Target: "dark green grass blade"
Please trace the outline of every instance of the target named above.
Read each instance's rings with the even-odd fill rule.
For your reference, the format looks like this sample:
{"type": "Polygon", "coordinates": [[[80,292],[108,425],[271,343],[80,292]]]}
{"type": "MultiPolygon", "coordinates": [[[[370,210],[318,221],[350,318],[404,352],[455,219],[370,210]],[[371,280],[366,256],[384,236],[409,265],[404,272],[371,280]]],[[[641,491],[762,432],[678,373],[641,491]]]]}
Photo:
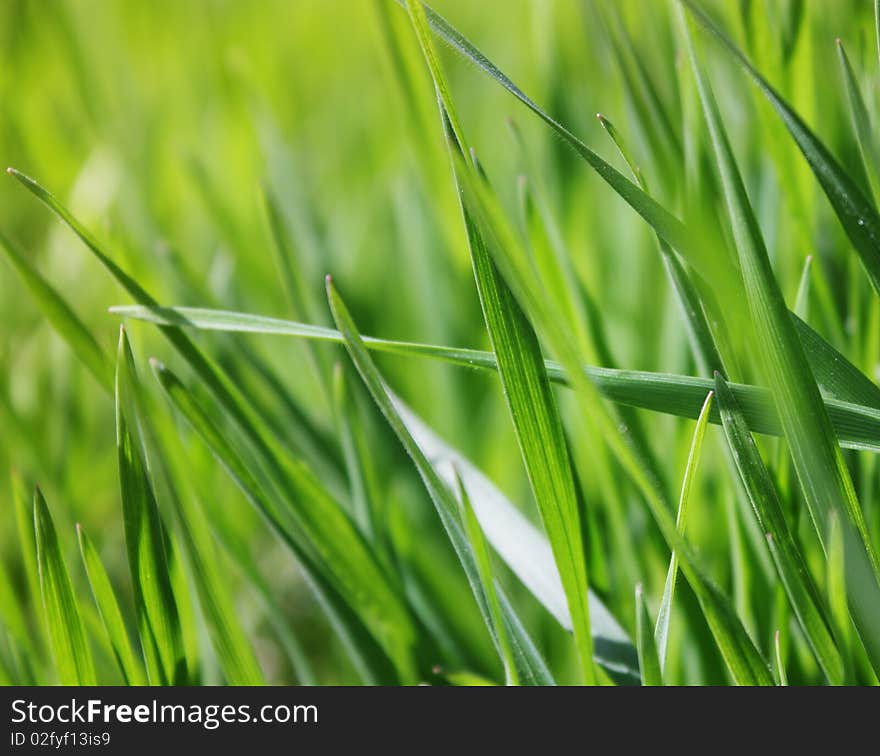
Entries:
{"type": "Polygon", "coordinates": [[[807,505],[820,538],[826,539],[829,514],[839,510],[846,532],[848,582],[850,608],[874,666],[880,669],[880,583],[877,566],[851,480],[804,352],[793,326],[771,264],[709,84],[697,57],[684,12],[680,8],[682,25],[714,149],[741,268],[757,346],[758,360],[768,379],[807,505]]]}
{"type": "Polygon", "coordinates": [[[136,393],[140,391],[136,378],[133,358],[124,330],[121,329],[116,372],[116,412],[118,461],[128,559],[131,576],[140,637],[150,683],[156,685],[185,684],[187,673],[180,619],[173,593],[163,525],[152,485],[148,476],[142,441],[137,418],[136,393]]]}
{"type": "MultiPolygon", "coordinates": [[[[174,375],[160,363],[152,361],[154,372],[173,404],[205,442],[242,491],[294,554],[308,575],[314,588],[330,614],[335,626],[355,656],[361,670],[372,683],[387,680],[389,659],[397,659],[403,679],[415,680],[412,658],[412,629],[408,615],[390,588],[379,575],[378,568],[364,553],[364,548],[349,522],[337,540],[315,537],[314,531],[306,533],[290,520],[288,504],[270,496],[202,406],[174,375]],[[334,557],[345,549],[338,563],[334,557]],[[387,651],[383,652],[378,643],[384,644],[387,651]]],[[[321,527],[326,530],[339,521],[341,510],[319,490],[304,490],[298,504],[313,507],[312,519],[318,522],[325,513],[328,519],[321,527]]]]}
{"type": "MultiPolygon", "coordinates": [[[[880,410],[872,404],[878,400],[873,384],[807,325],[798,326],[808,354],[828,354],[827,366],[815,372],[824,374],[829,393],[863,397],[872,402],[869,406],[828,398],[823,401],[842,447],[880,452],[880,410]]],[[[583,367],[584,371],[602,395],[613,401],[631,406],[697,420],[706,394],[714,388],[713,380],[681,375],[591,367],[583,367]]],[[[181,307],[120,306],[110,310],[122,316],[163,325],[236,332],[290,336],[339,343],[345,342],[338,330],[279,319],[242,313],[181,307]]],[[[441,360],[461,367],[497,370],[496,356],[491,352],[408,342],[402,342],[363,336],[362,341],[366,348],[406,356],[418,356],[441,360]]],[[[780,435],[782,431],[770,393],[762,387],[731,383],[730,388],[736,396],[751,431],[771,435],[780,435]]],[[[549,380],[568,386],[571,382],[558,362],[546,360],[545,365],[549,380]]],[[[721,422],[717,406],[713,406],[709,421],[715,425],[721,422]]],[[[810,365],[826,359],[818,356],[810,365]]]]}
{"type": "Polygon", "coordinates": [[[639,583],[636,587],[636,632],[639,663],[643,686],[663,686],[660,660],[654,634],[654,624],[650,618],[643,594],[642,587],[639,583]]]}
{"type": "Polygon", "coordinates": [[[721,42],[723,48],[734,57],[775,109],[800,149],[828,198],[844,229],[859,256],[875,290],[880,295],[880,216],[870,200],[866,198],[856,183],[840,165],[827,148],[780,95],[752,65],[745,56],[709,17],[692,0],[681,0],[687,7],[695,19],[721,42]]]}
{"type": "Polygon", "coordinates": [[[34,495],[34,525],[41,591],[47,631],[58,676],[62,685],[96,685],[96,680],[91,651],[79,610],[70,577],[64,562],[54,525],[41,491],[37,488],[34,495]]]}
{"type": "MultiPolygon", "coordinates": [[[[491,633],[490,613],[480,583],[479,572],[472,551],[458,519],[458,505],[450,490],[443,482],[407,429],[393,405],[377,370],[362,343],[350,315],[328,278],[327,287],[332,312],[338,328],[344,336],[347,349],[369,392],[414,463],[435,506],[465,572],[486,624],[491,633]]],[[[516,660],[519,679],[522,684],[552,684],[552,678],[544,663],[506,599],[500,587],[496,587],[516,660]]]]}
{"type": "Polygon", "coordinates": [[[801,550],[787,523],[773,482],[762,460],[737,402],[726,381],[719,374],[716,378],[716,391],[726,437],[744,487],[761,530],[766,535],[775,566],[796,617],[819,663],[832,685],[841,682],[843,671],[842,661],[831,634],[823,602],[808,569],[801,550]]]}
{"type": "Polygon", "coordinates": [[[80,550],[93,595],[111,647],[120,670],[127,685],[146,685],[146,678],[143,664],[131,643],[115,593],[103,564],[96,550],[83,529],[77,525],[80,550]]]}
{"type": "Polygon", "coordinates": [[[0,245],[5,251],[9,260],[25,285],[51,324],[79,357],[102,386],[112,392],[112,365],[103,349],[66,302],[46,280],[37,271],[13,242],[0,233],[0,245]]]}

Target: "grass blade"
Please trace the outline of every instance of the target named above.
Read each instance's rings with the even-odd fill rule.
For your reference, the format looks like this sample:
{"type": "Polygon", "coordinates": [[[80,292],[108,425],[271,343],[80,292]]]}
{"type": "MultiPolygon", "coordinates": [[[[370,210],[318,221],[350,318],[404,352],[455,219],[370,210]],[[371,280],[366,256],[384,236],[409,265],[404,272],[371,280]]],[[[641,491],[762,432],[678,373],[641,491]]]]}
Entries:
{"type": "Polygon", "coordinates": [[[173,593],[166,550],[164,529],[153,489],[148,476],[142,441],[137,420],[136,395],[140,390],[135,373],[134,362],[125,332],[121,328],[116,371],[116,411],[118,460],[127,550],[140,636],[150,683],[156,685],[185,684],[187,674],[179,614],[173,593]]]}
{"type": "Polygon", "coordinates": [[[503,618],[500,604],[496,590],[489,553],[483,534],[467,493],[456,470],[456,488],[461,508],[461,517],[464,531],[471,546],[480,578],[494,632],[497,639],[504,668],[507,685],[519,685],[515,661],[503,618]]]}
{"type": "Polygon", "coordinates": [[[795,615],[821,667],[832,684],[840,683],[843,672],[842,661],[830,631],[823,602],[795,538],[788,526],[772,480],[761,458],[756,445],[749,432],[737,401],[724,380],[719,374],[716,378],[716,391],[726,437],[747,495],[760,528],[767,538],[774,564],[795,615]]]}
{"type": "MultiPolygon", "coordinates": [[[[818,355],[811,362],[818,374],[823,375],[828,394],[859,398],[859,402],[827,398],[824,402],[841,447],[880,452],[880,407],[874,408],[880,397],[880,391],[846,359],[806,324],[795,320],[796,326],[808,354],[818,355]]],[[[714,386],[712,380],[680,375],[591,367],[581,368],[602,395],[614,402],[697,420],[706,395],[714,386]]],[[[110,310],[122,316],[163,325],[235,332],[283,335],[339,343],[345,343],[342,334],[334,329],[244,313],[181,307],[118,306],[110,310]]],[[[463,367],[497,371],[496,357],[492,352],[382,339],[368,336],[361,336],[365,348],[406,356],[418,356],[445,361],[463,367]]],[[[765,388],[744,384],[729,383],[752,432],[780,436],[782,430],[769,392],[765,388]]],[[[550,381],[570,386],[571,380],[558,362],[546,360],[544,366],[550,381]]],[[[709,421],[714,424],[722,423],[717,406],[713,406],[709,421]]]]}
{"type": "Polygon", "coordinates": [[[636,587],[636,633],[639,664],[643,686],[662,686],[663,684],[660,659],[653,629],[654,625],[651,620],[643,594],[642,587],[639,583],[636,587]]]}
{"type": "Polygon", "coordinates": [[[77,524],[77,531],[81,554],[94,598],[116,660],[126,684],[135,686],[147,684],[143,665],[131,643],[116,596],[106,571],[97,551],[83,529],[77,524]]]}
{"type": "Polygon", "coordinates": [[[38,487],[34,495],[34,525],[41,591],[47,631],[57,672],[62,685],[96,685],[96,679],[90,648],[68,571],[64,562],[54,525],[44,498],[38,487]]]}
{"type": "Polygon", "coordinates": [[[839,510],[846,519],[846,530],[853,530],[847,540],[856,546],[847,555],[847,568],[853,579],[847,581],[851,610],[875,668],[880,668],[880,584],[876,561],[847,469],[834,437],[833,430],[801,344],[797,337],[769,260],[762,236],[750,204],[710,87],[697,58],[684,12],[680,8],[681,20],[707,123],[709,127],[741,267],[760,362],[769,380],[780,419],[811,516],[821,539],[826,539],[829,513],[839,510]]]}
{"type": "Polygon", "coordinates": [[[732,55],[772,105],[791,134],[823,189],[858,255],[876,292],[880,295],[880,217],[874,207],[825,146],[781,96],[751,64],[745,56],[709,17],[691,0],[680,0],[685,4],[695,20],[719,40],[723,48],[732,55]]]}
{"type": "MultiPolygon", "coordinates": [[[[714,392],[710,391],[707,395],[697,421],[692,439],[682,483],[676,520],[676,528],[683,536],[685,532],[691,488],[699,462],[706,428],[710,411],[713,403],[714,392]]],[[[656,648],[661,667],[665,666],[667,653],[669,626],[678,572],[678,555],[673,549],[669,565],[655,630],[656,648]]]]}
{"type": "MultiPolygon", "coordinates": [[[[543,358],[536,333],[501,276],[463,200],[461,208],[468,238],[472,264],[486,327],[496,356],[505,397],[534,496],[560,572],[567,599],[584,682],[593,685],[595,678],[589,618],[587,570],[579,513],[570,459],[558,410],[543,365],[543,358]]],[[[463,154],[466,144],[428,27],[421,0],[408,0],[407,8],[438,93],[441,119],[450,127],[448,148],[463,154]]]]}

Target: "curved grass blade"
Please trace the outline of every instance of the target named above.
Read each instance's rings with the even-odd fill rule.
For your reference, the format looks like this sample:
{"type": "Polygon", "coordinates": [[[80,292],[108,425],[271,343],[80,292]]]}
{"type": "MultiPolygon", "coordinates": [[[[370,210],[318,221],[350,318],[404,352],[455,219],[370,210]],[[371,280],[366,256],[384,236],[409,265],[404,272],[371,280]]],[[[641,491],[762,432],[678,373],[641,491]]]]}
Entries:
{"type": "Polygon", "coordinates": [[[154,685],[168,685],[183,684],[187,679],[187,673],[180,619],[173,592],[162,522],[152,485],[148,476],[136,407],[138,386],[132,353],[124,330],[120,328],[120,337],[117,358],[115,393],[118,461],[127,550],[139,630],[150,683],[154,685]]]}
{"type": "Polygon", "coordinates": [[[63,559],[54,525],[44,498],[38,487],[34,495],[34,525],[41,591],[47,631],[57,672],[62,685],[96,685],[96,678],[90,648],[68,571],[63,559]]]}
{"type": "Polygon", "coordinates": [[[710,86],[697,57],[684,11],[679,8],[681,22],[711,137],[741,267],[760,363],[769,381],[784,432],[810,513],[820,538],[825,541],[829,513],[838,510],[847,518],[845,524],[847,545],[854,544],[847,554],[849,605],[873,665],[880,670],[880,581],[877,564],[851,480],[804,352],[793,326],[771,266],[761,233],[752,209],[710,86]]]}
{"type": "MultiPolygon", "coordinates": [[[[578,506],[568,450],[557,406],[543,366],[543,358],[536,333],[496,267],[462,197],[461,210],[468,239],[473,269],[485,323],[497,359],[502,386],[532,490],[558,566],[568,602],[583,679],[587,685],[595,682],[592,643],[589,620],[587,568],[578,506]]],[[[467,146],[428,27],[421,0],[407,0],[407,9],[437,90],[441,117],[450,151],[463,155],[467,146]]],[[[453,161],[455,182],[458,186],[457,164],[453,161]]]]}
{"type": "MultiPolygon", "coordinates": [[[[432,500],[462,565],[487,627],[492,633],[492,627],[488,605],[480,583],[479,571],[472,551],[458,519],[458,505],[450,490],[443,482],[403,423],[390,398],[379,374],[363,345],[349,313],[328,277],[327,290],[332,312],[337,325],[344,337],[348,351],[369,392],[414,463],[432,500]]],[[[553,684],[552,677],[500,588],[496,586],[507,632],[512,644],[520,682],[524,684],[553,684]]],[[[497,638],[493,635],[493,642],[497,644],[497,638]]]]}
{"type": "MultiPolygon", "coordinates": [[[[861,397],[861,402],[825,398],[824,402],[840,445],[846,448],[880,452],[880,407],[875,408],[874,403],[880,401],[880,391],[850,363],[806,324],[794,321],[808,354],[823,355],[811,361],[811,366],[824,377],[823,387],[833,396],[861,397]],[[821,371],[816,367],[820,362],[826,366],[821,371]]],[[[610,400],[635,407],[697,420],[706,394],[714,388],[713,380],[688,376],[586,366],[581,368],[601,394],[610,400]]],[[[334,329],[244,313],[181,307],[118,306],[110,309],[121,316],[163,325],[235,332],[291,336],[344,344],[344,337],[334,329]]],[[[462,367],[497,371],[497,359],[493,352],[390,340],[361,336],[365,348],[405,356],[418,356],[441,360],[462,367]]],[[[770,393],[765,388],[744,384],[729,383],[751,431],[771,435],[780,435],[782,431],[770,393]]],[[[550,381],[569,386],[571,382],[559,363],[546,359],[544,366],[550,381]]],[[[709,423],[721,424],[717,405],[712,407],[709,423]]]]}
{"type": "Polygon", "coordinates": [[[90,332],[69,306],[31,264],[13,242],[0,233],[0,245],[5,251],[11,263],[51,324],[79,357],[101,385],[108,391],[112,391],[112,365],[104,351],[90,332]]]}
{"type": "Polygon", "coordinates": [[[515,661],[503,618],[493,575],[489,553],[483,533],[461,479],[456,471],[456,489],[461,509],[461,519],[465,534],[471,546],[480,578],[494,632],[497,639],[508,685],[514,686],[519,684],[515,661]]]}
{"type": "Polygon", "coordinates": [[[766,536],[773,561],[791,606],[809,644],[830,683],[837,684],[842,680],[843,664],[830,630],[823,602],[809,571],[802,552],[786,521],[774,484],[761,458],[756,445],[750,434],[736,399],[725,380],[717,374],[715,384],[725,434],[745,490],[760,528],[766,536]]]}
{"type": "Polygon", "coordinates": [[[364,551],[365,547],[348,519],[344,530],[336,527],[343,513],[324,493],[306,481],[301,481],[299,506],[314,509],[308,518],[315,524],[302,529],[302,523],[292,524],[288,505],[269,495],[198,401],[168,369],[154,359],[152,366],[158,380],[176,408],[202,438],[237,485],[294,554],[304,569],[319,597],[324,603],[336,628],[347,644],[363,674],[372,682],[382,682],[395,674],[388,669],[390,659],[398,663],[400,677],[411,682],[417,679],[412,657],[413,632],[409,616],[378,567],[364,551]]]}
{"type": "Polygon", "coordinates": [[[639,665],[643,686],[662,686],[663,684],[660,659],[653,629],[654,624],[649,615],[641,584],[637,584],[636,589],[636,631],[639,665]]]}
{"type": "Polygon", "coordinates": [[[745,56],[709,17],[691,0],[681,0],[696,21],[719,40],[723,48],[734,57],[775,109],[798,146],[823,189],[858,255],[876,292],[880,295],[880,216],[875,208],[825,146],[781,96],[751,64],[745,56]]]}
{"type": "MultiPolygon", "coordinates": [[[[714,392],[710,391],[707,395],[697,421],[692,439],[682,483],[676,520],[676,529],[684,536],[686,526],[690,493],[699,462],[708,419],[713,402],[714,392]]],[[[678,555],[673,548],[655,628],[656,649],[661,667],[664,669],[667,653],[669,626],[678,572],[678,555]]]]}
{"type": "Polygon", "coordinates": [[[120,670],[127,685],[138,686],[147,684],[143,665],[131,643],[116,596],[106,571],[95,548],[81,526],[77,523],[77,532],[81,554],[93,595],[111,647],[120,670]]]}

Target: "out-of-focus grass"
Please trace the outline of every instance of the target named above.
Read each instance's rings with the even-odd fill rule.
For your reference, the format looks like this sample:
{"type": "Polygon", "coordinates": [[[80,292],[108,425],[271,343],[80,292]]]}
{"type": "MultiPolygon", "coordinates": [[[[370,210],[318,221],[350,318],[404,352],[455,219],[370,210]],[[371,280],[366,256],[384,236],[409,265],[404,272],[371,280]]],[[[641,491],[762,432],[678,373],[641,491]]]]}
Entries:
{"type": "MultiPolygon", "coordinates": [[[[361,333],[388,339],[488,350],[510,321],[482,310],[433,86],[407,12],[390,0],[339,2],[12,2],[0,5],[0,159],[46,186],[95,235],[102,249],[161,304],[225,309],[333,326],[323,279],[330,272],[361,333]]],[[[452,546],[419,475],[370,397],[342,346],[277,336],[185,331],[240,389],[242,403],[283,464],[276,470],[197,371],[149,324],[130,321],[127,329],[158,451],[147,461],[169,541],[167,548],[187,681],[228,681],[230,657],[252,672],[251,648],[268,682],[454,681],[466,672],[501,682],[517,678],[505,622],[519,623],[558,683],[582,680],[575,645],[550,608],[549,594],[527,589],[467,487],[468,537],[452,546]],[[161,392],[146,361],[152,355],[180,376],[253,477],[284,532],[305,532],[299,564],[161,392]],[[218,606],[198,606],[219,573],[241,625],[218,642],[218,606]],[[316,574],[326,602],[362,609],[331,623],[309,586],[316,574]],[[465,573],[480,539],[477,524],[491,546],[469,589],[465,573]],[[303,520],[328,502],[343,509],[347,525],[303,520]],[[286,488],[288,457],[309,470],[286,488]],[[211,556],[210,576],[200,573],[192,548],[211,556]],[[313,545],[336,531],[342,553],[313,545]],[[347,653],[339,623],[356,639],[358,654],[347,653]],[[302,509],[300,495],[323,503],[302,509]],[[163,474],[183,503],[176,508],[163,474]]],[[[503,296],[518,298],[547,358],[595,365],[711,379],[716,368],[733,384],[761,384],[785,395],[785,380],[767,381],[751,334],[762,325],[746,303],[734,235],[674,2],[438,2],[437,10],[558,121],[626,176],[634,167],[655,200],[686,223],[692,251],[660,247],[654,231],[557,136],[481,71],[435,39],[455,111],[492,189],[458,172],[480,232],[508,226],[536,275],[518,284],[515,254],[501,237],[487,243],[503,296]],[[714,348],[696,352],[667,270],[674,265],[707,316],[714,348]],[[627,166],[594,114],[612,121],[627,166]]],[[[767,662],[779,655],[790,684],[826,680],[783,589],[721,429],[710,424],[689,493],[687,530],[682,541],[657,526],[647,501],[673,509],[688,457],[695,421],[600,400],[575,381],[539,401],[559,405],[561,432],[532,433],[520,422],[528,397],[515,383],[524,359],[496,344],[502,376],[434,361],[373,352],[387,386],[441,436],[466,456],[538,527],[554,506],[578,505],[562,525],[580,523],[589,586],[627,633],[646,653],[646,628],[658,614],[672,546],[695,558],[767,662]],[[572,501],[548,501],[541,474],[571,460],[572,501]],[[539,438],[556,440],[549,461],[540,458],[539,438]],[[637,460],[651,484],[635,480],[626,460],[637,460]]],[[[82,363],[11,265],[0,265],[0,464],[44,491],[101,683],[122,680],[80,557],[74,525],[80,523],[109,576],[133,643],[139,629],[123,525],[111,377],[120,318],[107,307],[133,302],[79,240],[10,176],[0,182],[0,232],[67,303],[99,344],[82,363]]],[[[840,221],[777,113],[719,43],[694,24],[693,32],[781,294],[800,315],[863,374],[828,371],[828,352],[806,345],[822,393],[875,412],[880,352],[880,302],[840,221]],[[808,255],[813,259],[806,288],[800,281],[808,255]]],[[[877,90],[880,79],[870,3],[704,3],[710,14],[811,128],[873,207],[877,90]]],[[[829,569],[800,486],[809,454],[799,447],[792,463],[784,440],[756,435],[769,476],[752,471],[776,502],[792,539],[786,553],[803,559],[824,644],[832,632],[851,683],[876,679],[834,590],[851,592],[853,574],[829,569]]],[[[0,672],[11,681],[59,680],[26,528],[15,528],[12,485],[2,485],[1,573],[0,650],[0,672]]],[[[688,573],[674,593],[662,678],[666,683],[725,683],[729,673],[688,573]]],[[[874,451],[843,452],[872,548],[880,548],[880,484],[874,451]]],[[[798,442],[797,407],[782,405],[783,430],[798,442]]],[[[835,527],[835,552],[854,548],[847,520],[835,527]]],[[[556,521],[546,524],[555,548],[562,540],[556,521]]],[[[594,641],[603,628],[590,601],[594,641]]]]}

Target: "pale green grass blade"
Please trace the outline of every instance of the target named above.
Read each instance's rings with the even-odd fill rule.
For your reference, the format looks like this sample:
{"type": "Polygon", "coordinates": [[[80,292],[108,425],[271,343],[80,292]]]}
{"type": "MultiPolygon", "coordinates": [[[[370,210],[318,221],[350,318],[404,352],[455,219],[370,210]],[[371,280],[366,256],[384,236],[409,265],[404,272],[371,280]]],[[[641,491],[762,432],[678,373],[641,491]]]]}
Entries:
{"type": "Polygon", "coordinates": [[[472,550],[480,578],[494,632],[497,639],[505,672],[506,684],[514,686],[519,684],[518,675],[511,645],[504,622],[500,604],[496,589],[488,548],[478,520],[472,506],[466,490],[456,470],[455,472],[457,493],[461,507],[461,519],[464,531],[472,550]]]}
{"type": "Polygon", "coordinates": [[[297,505],[302,518],[296,523],[291,522],[289,502],[279,502],[270,496],[202,406],[171,372],[157,361],[152,361],[154,372],[174,405],[204,440],[231,477],[272,528],[291,549],[306,571],[319,595],[325,602],[337,628],[359,659],[361,668],[371,681],[381,682],[388,673],[388,660],[396,661],[402,680],[414,681],[416,677],[413,658],[413,629],[407,611],[351,523],[335,503],[308,478],[300,478],[297,505]]]}
{"type": "Polygon", "coordinates": [[[780,686],[788,686],[788,680],[783,658],[780,640],[780,631],[776,630],[774,637],[774,652],[777,674],[780,686]]]}
{"type": "MultiPolygon", "coordinates": [[[[880,393],[871,382],[808,326],[795,320],[808,354],[821,355],[810,362],[818,374],[823,375],[823,387],[832,395],[859,396],[864,402],[856,403],[827,398],[823,401],[842,447],[880,452],[880,405],[880,393]]],[[[693,419],[698,419],[706,394],[714,388],[713,380],[679,375],[583,366],[583,371],[601,394],[610,400],[631,406],[693,419]]],[[[212,330],[290,336],[344,344],[343,336],[334,329],[244,313],[181,307],[119,306],[110,310],[122,316],[158,324],[212,330]]],[[[365,348],[406,356],[418,356],[445,361],[462,367],[497,370],[496,356],[491,352],[391,340],[361,336],[365,348]]],[[[730,387],[740,405],[750,429],[758,433],[780,436],[782,432],[770,393],[762,387],[731,383],[730,387]]],[[[550,381],[566,385],[572,383],[559,363],[547,359],[545,369],[550,381]]],[[[709,421],[714,424],[721,422],[717,406],[713,406],[709,421]]]]}
{"type": "Polygon", "coordinates": [[[654,633],[654,624],[651,620],[643,593],[642,587],[639,583],[636,587],[636,631],[639,665],[643,686],[662,686],[663,684],[660,659],[654,633]]]}
{"type": "MultiPolygon", "coordinates": [[[[571,631],[572,626],[562,582],[547,538],[502,493],[474,464],[442,440],[398,398],[389,391],[388,395],[404,426],[444,483],[453,489],[456,484],[456,474],[460,477],[486,539],[515,575],[566,630],[571,631]]],[[[588,594],[595,661],[619,681],[630,684],[639,680],[636,650],[623,629],[599,598],[591,590],[588,594]]]]}
{"type": "Polygon", "coordinates": [[[135,394],[141,390],[138,384],[132,355],[125,332],[121,328],[117,360],[115,393],[118,461],[127,550],[140,637],[150,683],[154,685],[172,685],[186,683],[187,673],[180,619],[173,592],[161,517],[153,488],[148,476],[143,444],[138,424],[135,394]]]}
{"type": "Polygon", "coordinates": [[[721,376],[716,376],[716,391],[726,437],[744,487],[761,530],[766,535],[771,555],[789,601],[806,638],[826,676],[832,684],[841,682],[843,672],[843,664],[830,630],[823,601],[809,571],[801,550],[787,523],[773,482],[761,458],[756,445],[749,432],[739,406],[728,385],[721,376]]]}
{"type": "Polygon", "coordinates": [[[679,9],[690,56],[714,149],[744,280],[759,360],[769,380],[785,435],[811,516],[821,539],[826,538],[829,513],[839,510],[846,519],[844,526],[847,545],[847,562],[850,608],[874,666],[880,669],[880,585],[876,560],[848,472],[801,344],[793,327],[783,297],[773,273],[761,233],[751,207],[710,87],[697,58],[684,10],[679,9]]]}
{"type": "Polygon", "coordinates": [[[845,550],[839,517],[834,513],[830,519],[827,553],[826,574],[826,588],[834,634],[841,652],[843,669],[849,677],[852,673],[855,638],[853,636],[852,623],[846,600],[845,550]]]}
{"type": "Polygon", "coordinates": [[[90,647],[68,571],[63,558],[54,525],[41,491],[37,488],[34,495],[34,525],[41,591],[47,631],[59,680],[62,685],[93,685],[97,683],[90,647]]]}
{"type": "Polygon", "coordinates": [[[806,159],[830,202],[854,248],[858,254],[876,292],[880,295],[880,216],[870,200],[866,198],[856,183],[840,165],[827,148],[780,95],[752,65],[745,56],[709,17],[692,0],[681,0],[700,24],[715,36],[742,67],[775,109],[806,159]]]}
{"type": "MultiPolygon", "coordinates": [[[[593,685],[595,678],[589,618],[587,568],[571,464],[560,417],[543,365],[543,357],[536,333],[497,269],[463,201],[461,208],[468,238],[472,264],[485,323],[498,363],[502,386],[532,490],[561,575],[568,602],[584,682],[593,685]]],[[[407,0],[407,8],[438,93],[441,121],[451,127],[452,134],[446,134],[450,152],[463,154],[467,146],[430,33],[421,0],[407,0]]],[[[453,158],[456,185],[459,181],[453,158]]]]}
{"type": "Polygon", "coordinates": [[[45,280],[13,242],[0,233],[0,245],[5,251],[10,262],[48,320],[79,357],[101,385],[108,390],[112,390],[112,365],[103,349],[66,302],[60,296],[52,286],[45,280]]]}
{"type": "MultiPolygon", "coordinates": [[[[362,343],[350,315],[329,278],[327,289],[333,315],[340,332],[344,335],[347,349],[369,392],[414,463],[432,500],[462,565],[487,627],[491,634],[492,628],[489,610],[480,582],[479,571],[472,551],[458,519],[458,503],[403,423],[390,398],[379,374],[362,343]]],[[[515,656],[519,681],[524,684],[552,684],[552,677],[500,588],[496,587],[506,626],[515,656]]],[[[493,642],[497,644],[497,639],[493,636],[493,642]]]]}
{"type": "Polygon", "coordinates": [[[93,595],[111,647],[120,670],[127,685],[146,685],[146,678],[143,664],[131,643],[116,596],[109,578],[97,551],[83,529],[77,524],[77,530],[81,554],[93,595]]]}
{"type": "MultiPolygon", "coordinates": [[[[706,397],[694,430],[681,487],[676,520],[676,528],[684,537],[686,526],[690,497],[690,493],[699,463],[709,415],[713,402],[714,392],[710,391],[706,397]]],[[[667,652],[670,621],[677,579],[679,557],[674,549],[671,555],[654,634],[661,668],[665,667],[667,652]]]]}
{"type": "Polygon", "coordinates": [[[878,176],[878,168],[880,161],[868,111],[861,93],[858,81],[845,50],[842,41],[838,38],[836,43],[842,76],[849,106],[853,129],[875,203],[880,195],[880,176],[878,176]]]}
{"type": "Polygon", "coordinates": [[[17,470],[11,470],[11,476],[12,500],[13,504],[20,552],[30,597],[35,604],[39,603],[40,595],[40,587],[39,572],[36,553],[36,542],[32,500],[27,491],[23,478],[17,470]]]}

